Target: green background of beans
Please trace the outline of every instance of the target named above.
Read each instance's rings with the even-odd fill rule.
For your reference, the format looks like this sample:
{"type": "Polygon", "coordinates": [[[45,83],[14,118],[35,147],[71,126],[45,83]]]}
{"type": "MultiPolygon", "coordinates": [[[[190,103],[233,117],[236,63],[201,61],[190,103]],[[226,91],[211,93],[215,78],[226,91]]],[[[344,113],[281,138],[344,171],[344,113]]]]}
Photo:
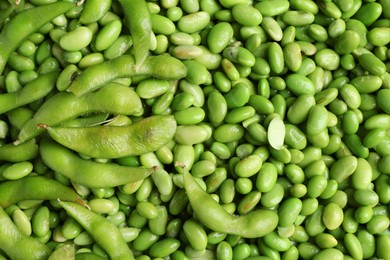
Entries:
{"type": "Polygon", "coordinates": [[[0,0],[0,259],[315,259],[389,259],[390,233],[390,0],[87,0],[78,2],[74,0],[0,0]]]}

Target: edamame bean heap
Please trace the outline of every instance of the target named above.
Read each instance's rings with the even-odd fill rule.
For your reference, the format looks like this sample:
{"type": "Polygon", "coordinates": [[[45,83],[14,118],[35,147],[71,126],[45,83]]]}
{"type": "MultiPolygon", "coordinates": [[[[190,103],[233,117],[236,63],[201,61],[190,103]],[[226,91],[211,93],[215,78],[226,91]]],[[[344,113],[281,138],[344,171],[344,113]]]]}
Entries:
{"type": "Polygon", "coordinates": [[[134,0],[0,0],[0,259],[266,259],[389,259],[390,144],[390,2],[386,0],[134,0]]]}

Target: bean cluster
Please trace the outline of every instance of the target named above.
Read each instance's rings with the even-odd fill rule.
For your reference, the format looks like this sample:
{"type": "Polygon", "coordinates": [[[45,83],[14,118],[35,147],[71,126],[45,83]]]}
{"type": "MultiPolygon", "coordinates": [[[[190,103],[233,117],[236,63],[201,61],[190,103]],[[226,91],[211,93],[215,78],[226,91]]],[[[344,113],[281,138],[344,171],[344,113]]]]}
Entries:
{"type": "Polygon", "coordinates": [[[0,259],[173,259],[389,259],[390,237],[390,0],[15,0],[0,0],[0,259]]]}

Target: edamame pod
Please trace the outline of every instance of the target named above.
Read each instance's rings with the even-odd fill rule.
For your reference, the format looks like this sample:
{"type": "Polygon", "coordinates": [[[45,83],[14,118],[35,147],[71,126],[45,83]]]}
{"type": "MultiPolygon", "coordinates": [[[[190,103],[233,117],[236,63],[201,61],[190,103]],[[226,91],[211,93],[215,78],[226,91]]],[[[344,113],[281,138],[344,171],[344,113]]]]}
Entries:
{"type": "Polygon", "coordinates": [[[148,56],[149,51],[150,47],[150,41],[152,33],[152,27],[151,14],[147,4],[145,0],[120,0],[119,2],[123,8],[125,19],[125,24],[129,30],[133,40],[134,44],[134,52],[136,64],[135,72],[139,69],[148,56]]]}
{"type": "Polygon", "coordinates": [[[19,46],[24,40],[37,31],[44,25],[56,17],[68,11],[74,7],[74,3],[63,1],[37,7],[26,10],[13,17],[4,27],[1,31],[0,36],[0,74],[2,73],[10,54],[19,47],[19,46]]]}
{"type": "Polygon", "coordinates": [[[40,176],[29,176],[18,180],[11,181],[7,181],[0,184],[0,207],[6,208],[20,201],[33,199],[36,200],[54,200],[59,198],[65,201],[71,201],[79,203],[84,204],[83,200],[80,197],[74,190],[66,186],[55,180],[40,176]]]}
{"type": "Polygon", "coordinates": [[[30,139],[30,140],[20,144],[16,145],[11,143],[0,146],[0,160],[12,162],[19,162],[33,159],[37,157],[38,153],[38,146],[35,139],[30,139]]]}
{"type": "Polygon", "coordinates": [[[15,259],[45,259],[50,256],[51,251],[49,247],[37,239],[23,234],[12,221],[2,207],[0,207],[0,232],[3,236],[0,236],[0,249],[6,253],[10,258],[15,259]],[[16,246],[19,250],[14,250],[16,246]]]}
{"type": "Polygon", "coordinates": [[[183,168],[184,187],[191,205],[194,211],[201,223],[212,230],[241,236],[247,238],[261,237],[273,231],[276,227],[278,223],[278,216],[276,212],[269,210],[260,209],[241,216],[237,216],[231,215],[227,212],[205,191],[199,185],[185,167],[183,168]],[[207,207],[207,212],[203,209],[207,207]]]}
{"type": "Polygon", "coordinates": [[[1,105],[0,110],[0,114],[4,113],[15,108],[31,103],[44,97],[54,88],[55,84],[58,74],[57,72],[52,72],[47,74],[39,76],[39,77],[24,86],[24,87],[17,91],[9,93],[0,94],[0,101],[1,105]]]}
{"type": "Polygon", "coordinates": [[[40,150],[41,158],[47,166],[55,171],[60,173],[79,184],[94,188],[102,188],[113,187],[145,179],[148,176],[153,173],[153,169],[138,167],[121,166],[117,164],[111,163],[104,164],[81,158],[68,149],[48,139],[41,140],[40,150]]]}
{"type": "Polygon", "coordinates": [[[81,205],[70,202],[59,201],[60,206],[81,225],[94,239],[106,252],[112,259],[134,259],[132,252],[124,240],[118,228],[108,220],[102,216],[92,211],[81,205]]]}
{"type": "Polygon", "coordinates": [[[97,91],[85,94],[81,97],[77,97],[71,93],[63,92],[58,93],[47,100],[39,109],[29,121],[25,123],[18,135],[18,139],[15,143],[23,142],[44,132],[44,129],[37,127],[40,124],[46,124],[51,126],[55,126],[59,124],[75,118],[83,114],[94,112],[104,112],[113,114],[130,115],[137,115],[141,114],[143,110],[140,98],[133,89],[130,88],[121,84],[112,82],[103,87],[97,91]]]}
{"type": "Polygon", "coordinates": [[[89,67],[76,77],[67,90],[68,92],[72,92],[78,97],[86,93],[100,88],[113,80],[118,78],[140,76],[148,76],[162,79],[173,80],[181,79],[187,75],[187,69],[183,63],[177,59],[168,55],[151,56],[146,58],[144,62],[137,67],[133,57],[129,55],[124,55],[97,65],[89,67]]]}
{"type": "Polygon", "coordinates": [[[130,125],[122,126],[99,126],[83,128],[52,127],[45,125],[41,127],[46,128],[50,136],[59,143],[70,149],[95,158],[116,158],[134,155],[138,155],[157,150],[168,143],[174,136],[176,129],[176,122],[172,116],[157,115],[148,117],[130,125]]]}

